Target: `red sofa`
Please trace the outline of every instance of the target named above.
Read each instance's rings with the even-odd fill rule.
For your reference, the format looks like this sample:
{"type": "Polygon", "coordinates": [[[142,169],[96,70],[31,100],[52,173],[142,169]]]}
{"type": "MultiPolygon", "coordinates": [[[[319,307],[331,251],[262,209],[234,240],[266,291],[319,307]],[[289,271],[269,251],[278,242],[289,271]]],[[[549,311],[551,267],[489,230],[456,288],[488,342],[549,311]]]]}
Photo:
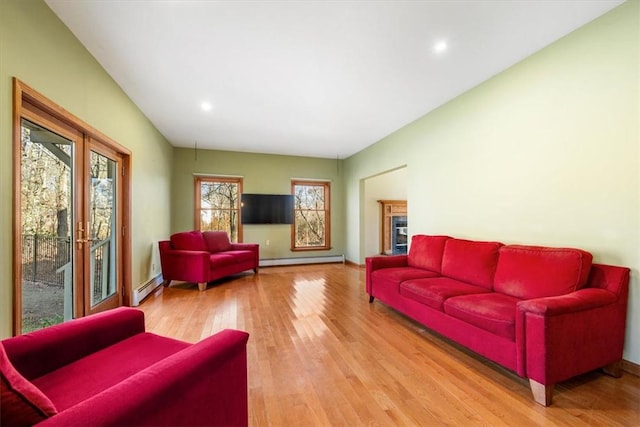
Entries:
{"type": "Polygon", "coordinates": [[[207,425],[244,426],[248,425],[246,331],[224,330],[193,345],[185,342],[145,332],[144,312],[130,308],[119,308],[0,341],[1,394],[0,425],[77,426],[184,426],[207,425]]]}
{"type": "Polygon", "coordinates": [[[231,243],[227,233],[223,231],[191,231],[173,234],[168,241],[159,241],[160,258],[163,278],[165,286],[169,286],[172,280],[178,280],[197,283],[200,291],[205,291],[207,283],[227,276],[251,269],[258,274],[259,262],[259,245],[250,243],[231,243]]]}
{"type": "Polygon", "coordinates": [[[624,343],[629,277],[629,268],[592,263],[592,255],[580,249],[527,246],[465,240],[442,236],[414,235],[408,255],[370,257],[366,259],[366,290],[372,302],[377,299],[435,331],[528,379],[536,402],[546,406],[551,403],[554,384],[600,367],[613,376],[619,376],[624,343]]]}

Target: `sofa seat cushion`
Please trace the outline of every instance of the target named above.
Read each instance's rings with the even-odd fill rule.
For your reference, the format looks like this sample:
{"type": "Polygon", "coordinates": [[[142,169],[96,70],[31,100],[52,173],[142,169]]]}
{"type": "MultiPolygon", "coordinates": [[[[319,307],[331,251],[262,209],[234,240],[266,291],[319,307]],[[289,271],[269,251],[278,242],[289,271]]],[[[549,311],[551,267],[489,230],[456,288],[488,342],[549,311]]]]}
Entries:
{"type": "Polygon", "coordinates": [[[238,262],[234,256],[230,255],[226,253],[215,253],[210,255],[210,269],[215,270],[216,268],[220,268],[232,265],[238,262]]]}
{"type": "Polygon", "coordinates": [[[373,271],[372,278],[378,283],[390,283],[398,285],[402,282],[408,280],[440,276],[440,274],[436,272],[418,268],[406,267],[393,267],[389,268],[386,268],[373,271]]]}
{"type": "Polygon", "coordinates": [[[230,251],[226,251],[225,250],[224,255],[229,255],[233,257],[237,263],[249,261],[253,261],[255,259],[255,255],[254,252],[247,250],[232,250],[230,251]]]}
{"type": "Polygon", "coordinates": [[[407,258],[407,264],[411,267],[433,271],[440,273],[441,269],[442,258],[445,242],[450,238],[447,236],[438,236],[414,235],[411,240],[410,249],[407,258]]]}
{"type": "Polygon", "coordinates": [[[451,316],[461,320],[502,337],[515,341],[515,322],[516,306],[520,299],[510,296],[494,292],[489,293],[469,295],[454,297],[447,299],[444,304],[444,311],[451,316]]]}
{"type": "Polygon", "coordinates": [[[181,250],[202,251],[208,251],[201,231],[191,231],[189,232],[184,232],[176,233],[170,236],[171,245],[173,249],[181,250]]]}
{"type": "Polygon", "coordinates": [[[499,250],[504,244],[497,242],[491,242],[475,241],[451,238],[447,240],[444,249],[442,260],[442,275],[475,285],[480,286],[491,290],[498,261],[499,250]]]}
{"type": "Polygon", "coordinates": [[[438,310],[443,311],[443,304],[446,299],[456,296],[491,292],[487,289],[482,287],[472,285],[453,279],[445,277],[436,277],[432,278],[415,279],[405,281],[400,284],[400,294],[438,310]]]}
{"type": "Polygon", "coordinates": [[[68,365],[33,380],[34,384],[52,401],[59,412],[71,407],[121,382],[136,373],[173,354],[190,346],[188,343],[149,333],[141,333],[103,349],[68,365]]]}
{"type": "Polygon", "coordinates": [[[531,299],[563,295],[582,288],[587,283],[592,261],[592,254],[578,249],[515,245],[510,245],[501,248],[494,284],[494,291],[524,299],[531,299]]]}

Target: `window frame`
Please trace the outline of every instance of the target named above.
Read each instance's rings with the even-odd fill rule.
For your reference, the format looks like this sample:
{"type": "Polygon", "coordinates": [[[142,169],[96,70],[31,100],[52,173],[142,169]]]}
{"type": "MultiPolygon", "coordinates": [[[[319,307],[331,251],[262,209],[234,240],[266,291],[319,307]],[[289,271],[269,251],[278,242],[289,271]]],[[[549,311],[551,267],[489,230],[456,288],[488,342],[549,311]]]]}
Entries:
{"type": "Polygon", "coordinates": [[[295,179],[291,181],[291,193],[294,197],[294,203],[293,222],[291,226],[291,235],[290,250],[295,252],[306,251],[314,251],[331,250],[331,188],[330,181],[318,180],[313,180],[295,179]],[[296,247],[296,213],[297,211],[295,203],[295,192],[296,186],[314,186],[323,187],[324,193],[324,209],[322,210],[325,214],[325,241],[323,246],[312,246],[296,247]]]}
{"type": "MultiPolygon", "coordinates": [[[[195,230],[201,230],[201,214],[202,210],[201,201],[202,194],[201,193],[202,183],[234,183],[238,185],[238,198],[236,210],[237,216],[237,237],[238,243],[243,243],[243,229],[241,219],[241,197],[243,189],[243,181],[242,177],[214,176],[210,176],[196,175],[194,178],[194,224],[195,230]]],[[[231,241],[231,236],[229,236],[231,241]]]]}

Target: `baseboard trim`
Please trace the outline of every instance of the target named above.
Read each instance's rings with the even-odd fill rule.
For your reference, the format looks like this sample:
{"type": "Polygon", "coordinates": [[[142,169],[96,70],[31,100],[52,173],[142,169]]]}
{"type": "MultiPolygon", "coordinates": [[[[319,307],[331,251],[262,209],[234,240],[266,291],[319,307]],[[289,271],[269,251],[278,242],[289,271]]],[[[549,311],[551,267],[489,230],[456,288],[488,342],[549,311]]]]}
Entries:
{"type": "Polygon", "coordinates": [[[634,363],[623,359],[621,365],[621,369],[633,375],[640,377],[640,365],[634,363]]]}
{"type": "Polygon", "coordinates": [[[163,278],[161,274],[160,274],[149,280],[149,281],[133,292],[132,306],[138,306],[142,301],[145,298],[153,292],[156,288],[162,284],[163,278]]]}
{"type": "Polygon", "coordinates": [[[356,268],[365,268],[366,265],[364,264],[359,264],[353,261],[349,260],[345,260],[345,264],[348,266],[350,266],[356,268]]]}
{"type": "Polygon", "coordinates": [[[338,256],[328,256],[306,257],[289,258],[269,259],[260,259],[259,264],[260,267],[276,266],[295,265],[313,264],[326,263],[345,263],[344,255],[340,255],[338,256]]]}

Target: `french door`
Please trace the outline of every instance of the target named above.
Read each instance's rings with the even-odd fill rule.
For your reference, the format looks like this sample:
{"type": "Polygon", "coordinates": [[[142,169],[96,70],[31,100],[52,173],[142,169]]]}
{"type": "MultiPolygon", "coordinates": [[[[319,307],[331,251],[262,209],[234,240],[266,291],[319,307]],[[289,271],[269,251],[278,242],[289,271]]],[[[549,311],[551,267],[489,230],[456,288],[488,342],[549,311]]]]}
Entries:
{"type": "Polygon", "coordinates": [[[14,172],[14,200],[16,204],[14,226],[15,333],[19,334],[122,305],[127,302],[124,290],[128,274],[126,234],[128,215],[128,173],[128,154],[115,145],[87,130],[85,125],[61,109],[50,108],[45,100],[21,92],[16,94],[21,100],[14,124],[19,130],[19,136],[14,143],[14,172]]]}

